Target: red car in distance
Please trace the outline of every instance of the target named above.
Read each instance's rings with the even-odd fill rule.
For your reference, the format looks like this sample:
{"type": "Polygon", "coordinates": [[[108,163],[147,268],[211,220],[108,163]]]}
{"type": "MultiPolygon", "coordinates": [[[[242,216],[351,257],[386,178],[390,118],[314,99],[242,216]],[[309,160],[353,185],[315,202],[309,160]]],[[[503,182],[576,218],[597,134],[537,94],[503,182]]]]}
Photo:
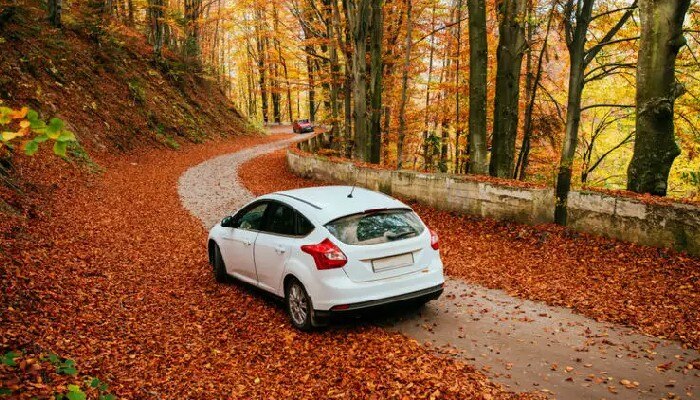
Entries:
{"type": "Polygon", "coordinates": [[[307,119],[298,119],[300,120],[296,120],[293,124],[293,132],[295,133],[299,133],[314,132],[314,128],[311,122],[307,119]]]}

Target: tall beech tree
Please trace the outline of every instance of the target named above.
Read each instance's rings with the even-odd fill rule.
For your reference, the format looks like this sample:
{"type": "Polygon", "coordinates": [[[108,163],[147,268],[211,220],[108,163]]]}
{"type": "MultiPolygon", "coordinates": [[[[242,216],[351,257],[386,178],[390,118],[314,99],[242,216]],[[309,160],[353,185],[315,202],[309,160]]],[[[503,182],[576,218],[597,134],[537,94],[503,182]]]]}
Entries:
{"type": "Polygon", "coordinates": [[[616,24],[610,28],[600,40],[588,49],[585,48],[590,24],[594,17],[593,12],[595,0],[567,0],[563,6],[563,17],[566,43],[570,58],[565,133],[557,177],[555,193],[556,198],[555,213],[555,223],[566,226],[567,210],[566,206],[571,184],[572,168],[578,140],[578,134],[582,110],[581,100],[585,82],[585,70],[604,46],[609,45],[617,33],[631,16],[636,6],[636,1],[631,6],[617,11],[625,11],[616,24]]]}
{"type": "Polygon", "coordinates": [[[384,69],[382,45],[383,41],[384,23],[383,8],[384,0],[371,0],[370,56],[370,104],[369,127],[370,152],[368,161],[372,163],[379,163],[381,155],[381,140],[382,132],[381,127],[383,84],[383,75],[384,69]]]}
{"type": "Polygon", "coordinates": [[[410,65],[412,38],[412,0],[406,0],[406,38],[404,63],[402,73],[401,98],[399,112],[399,126],[397,146],[397,169],[402,169],[403,165],[403,148],[405,137],[406,126],[405,115],[408,92],[408,78],[410,65]]]}
{"type": "Polygon", "coordinates": [[[368,91],[367,76],[367,45],[370,27],[369,26],[372,13],[371,0],[346,0],[346,18],[350,29],[353,47],[352,56],[352,71],[353,79],[352,83],[354,129],[354,153],[356,157],[364,161],[370,161],[371,141],[369,129],[367,122],[367,95],[368,91]]]}
{"type": "Polygon", "coordinates": [[[467,0],[467,4],[469,16],[469,44],[470,48],[469,83],[469,167],[469,173],[484,174],[488,173],[487,155],[486,116],[487,88],[488,50],[487,44],[486,13],[485,0],[467,0]]]}
{"type": "Polygon", "coordinates": [[[685,93],[685,88],[675,79],[675,62],[679,49],[687,43],[683,35],[683,23],[691,0],[639,0],[641,31],[638,55],[636,105],[636,130],[633,156],[628,169],[627,189],[636,192],[665,196],[667,191],[667,181],[672,164],[681,151],[675,141],[674,126],[674,104],[677,97],[685,93]]]}
{"type": "Polygon", "coordinates": [[[255,25],[255,29],[257,52],[258,80],[259,89],[261,97],[262,111],[262,115],[264,123],[268,123],[269,114],[268,113],[268,89],[266,80],[267,70],[267,57],[266,34],[264,28],[266,24],[265,15],[264,11],[260,9],[256,9],[255,12],[256,18],[255,25]]]}
{"type": "Polygon", "coordinates": [[[519,108],[520,80],[522,59],[527,46],[525,38],[525,18],[527,0],[504,0],[497,6],[500,20],[499,27],[499,41],[497,51],[497,70],[495,96],[494,100],[492,150],[489,168],[489,172],[491,176],[510,178],[512,174],[515,152],[515,143],[517,135],[519,108]]]}

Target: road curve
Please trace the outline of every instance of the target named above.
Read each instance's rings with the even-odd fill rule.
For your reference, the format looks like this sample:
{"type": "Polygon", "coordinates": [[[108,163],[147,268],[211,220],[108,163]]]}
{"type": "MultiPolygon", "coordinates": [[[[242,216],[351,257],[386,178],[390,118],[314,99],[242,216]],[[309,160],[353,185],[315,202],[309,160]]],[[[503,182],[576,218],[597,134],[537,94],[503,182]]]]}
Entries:
{"type": "Polygon", "coordinates": [[[183,207],[199,219],[208,230],[224,216],[231,213],[254,198],[253,194],[240,183],[238,175],[238,168],[247,161],[257,156],[284,148],[294,142],[307,138],[313,134],[305,134],[274,142],[255,146],[234,153],[222,155],[208,160],[188,169],[180,178],[178,184],[178,191],[183,207]]]}
{"type": "MultiPolygon", "coordinates": [[[[694,350],[683,349],[678,342],[644,336],[629,328],[595,321],[562,308],[512,297],[501,291],[488,289],[456,279],[448,279],[444,296],[417,312],[382,316],[374,321],[385,328],[395,330],[433,347],[437,352],[456,357],[483,370],[494,380],[515,391],[541,391],[561,399],[656,399],[665,397],[696,398],[700,395],[700,372],[689,366],[691,361],[700,359],[700,354],[694,350]]],[[[238,169],[241,164],[259,155],[277,150],[309,135],[300,136],[254,147],[208,160],[187,170],[179,179],[178,189],[182,204],[208,228],[221,218],[254,197],[238,179],[238,169]]]]}

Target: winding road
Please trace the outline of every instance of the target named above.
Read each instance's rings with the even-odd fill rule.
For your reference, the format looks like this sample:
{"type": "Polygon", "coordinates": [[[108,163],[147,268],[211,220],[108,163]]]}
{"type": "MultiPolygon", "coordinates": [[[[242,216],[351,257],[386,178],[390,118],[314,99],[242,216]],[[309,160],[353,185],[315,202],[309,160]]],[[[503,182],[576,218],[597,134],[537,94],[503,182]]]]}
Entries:
{"type": "MultiPolygon", "coordinates": [[[[567,309],[512,297],[501,291],[489,289],[456,279],[448,279],[445,294],[419,311],[377,316],[372,321],[388,329],[397,331],[435,349],[439,353],[458,358],[481,369],[495,381],[514,391],[540,391],[561,399],[592,399],[611,398],[620,399],[697,398],[700,394],[700,374],[688,364],[700,357],[697,351],[683,348],[678,342],[641,335],[631,328],[596,321],[574,313],[567,309]]],[[[241,183],[238,176],[238,167],[254,157],[280,149],[309,135],[299,135],[294,137],[213,158],[191,168],[180,177],[178,189],[182,204],[209,229],[216,221],[255,197],[241,183]]],[[[290,127],[276,127],[275,133],[292,132],[290,127]]]]}

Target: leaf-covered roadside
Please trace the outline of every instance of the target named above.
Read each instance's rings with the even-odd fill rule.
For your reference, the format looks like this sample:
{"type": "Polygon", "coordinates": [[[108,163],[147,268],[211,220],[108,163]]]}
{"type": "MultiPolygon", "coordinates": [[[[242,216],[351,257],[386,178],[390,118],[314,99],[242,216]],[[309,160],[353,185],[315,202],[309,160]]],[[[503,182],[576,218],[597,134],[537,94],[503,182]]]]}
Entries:
{"type": "MultiPolygon", "coordinates": [[[[98,160],[108,168],[104,174],[85,177],[73,171],[58,171],[48,179],[41,158],[23,160],[22,170],[28,180],[49,185],[26,214],[32,218],[3,218],[0,222],[2,249],[0,253],[0,321],[0,353],[37,348],[74,360],[80,374],[98,377],[109,385],[110,392],[125,398],[469,398],[483,399],[516,397],[490,382],[473,368],[451,359],[433,356],[418,343],[375,327],[350,324],[311,334],[302,334],[292,329],[280,304],[240,284],[216,284],[206,258],[206,234],[198,221],[181,207],[177,192],[177,180],[187,167],[219,154],[234,151],[267,140],[258,138],[236,138],[213,145],[185,145],[180,151],[150,150],[98,160]]],[[[69,384],[50,375],[26,375],[12,387],[13,395],[28,398],[48,392],[65,393],[69,384]],[[46,389],[36,387],[40,376],[46,389]]],[[[8,387],[17,377],[15,369],[0,369],[0,387],[8,387]]]]}
{"type": "MultiPolygon", "coordinates": [[[[425,222],[439,233],[441,250],[447,273],[492,288],[502,289],[511,294],[556,305],[570,307],[592,318],[634,326],[649,334],[678,339],[697,350],[700,345],[700,259],[668,250],[652,248],[574,232],[554,225],[530,226],[460,215],[417,204],[412,205],[425,222]]],[[[295,176],[287,167],[283,151],[255,158],[243,165],[240,171],[241,180],[251,191],[257,194],[286,189],[324,184],[295,176]]]]}
{"type": "Polygon", "coordinates": [[[28,348],[29,352],[23,352],[11,351],[4,353],[0,359],[0,375],[3,379],[0,388],[0,396],[6,396],[15,395],[21,398],[29,398],[31,393],[32,398],[53,398],[57,400],[84,400],[88,398],[102,400],[117,400],[116,396],[109,391],[109,385],[95,377],[79,373],[74,361],[70,359],[64,359],[53,353],[44,353],[28,348]],[[22,389],[31,382],[31,390],[27,391],[22,389]]]}

